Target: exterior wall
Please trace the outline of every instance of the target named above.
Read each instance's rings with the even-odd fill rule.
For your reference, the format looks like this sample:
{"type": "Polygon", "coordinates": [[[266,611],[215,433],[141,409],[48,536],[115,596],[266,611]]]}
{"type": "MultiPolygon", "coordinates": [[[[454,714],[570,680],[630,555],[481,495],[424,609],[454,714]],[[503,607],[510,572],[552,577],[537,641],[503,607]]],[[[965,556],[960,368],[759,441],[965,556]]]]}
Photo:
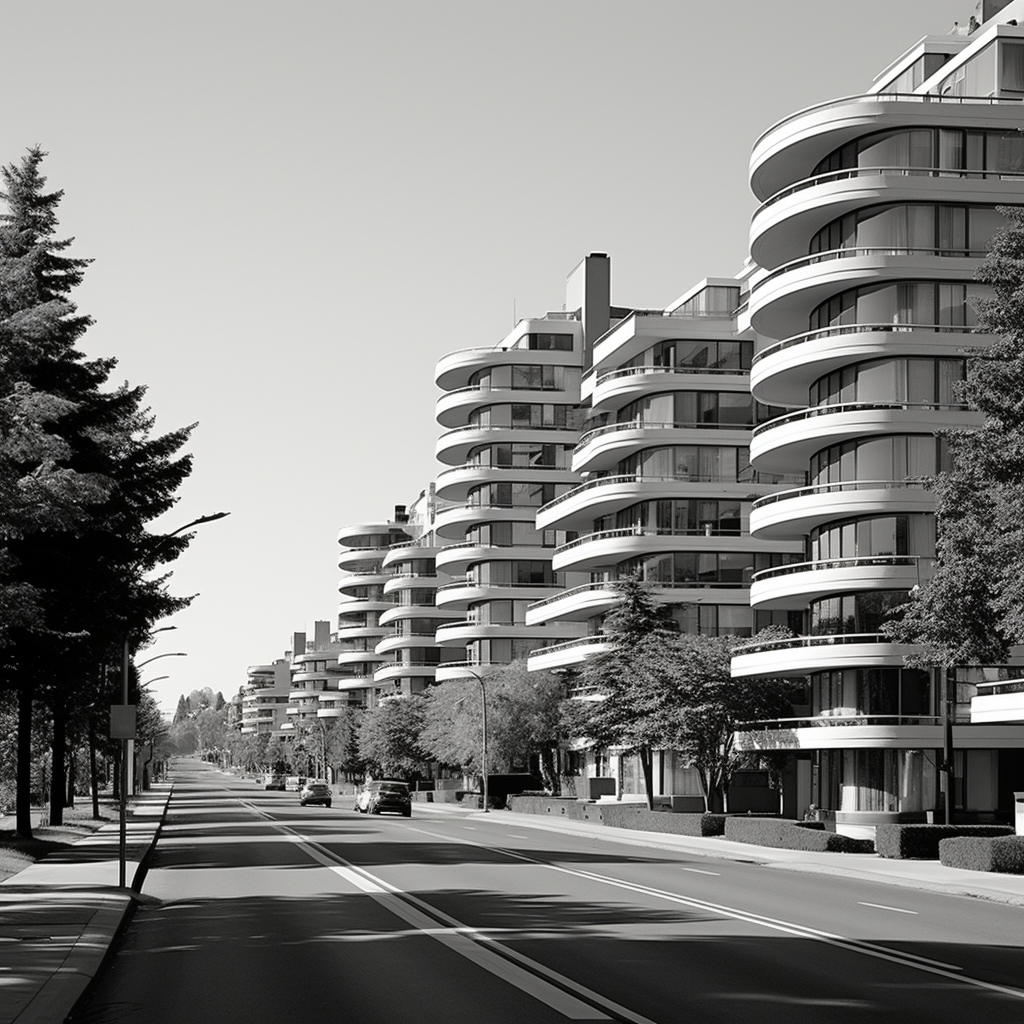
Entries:
{"type": "MultiPolygon", "coordinates": [[[[749,514],[752,536],[803,541],[805,560],[754,574],[750,595],[753,611],[782,611],[803,621],[798,639],[743,649],[734,661],[734,675],[806,675],[810,693],[809,719],[753,724],[740,738],[751,747],[813,751],[817,805],[833,809],[844,828],[925,812],[941,803],[936,750],[942,741],[938,675],[904,667],[909,650],[886,641],[881,626],[912,588],[929,580],[935,557],[934,499],[922,480],[947,467],[939,430],[977,425],[979,417],[959,404],[954,383],[964,374],[964,347],[986,344],[976,329],[972,298],[983,291],[973,280],[987,243],[1002,221],[995,205],[1021,202],[1024,166],[1017,130],[1021,93],[1007,94],[1003,46],[1024,47],[1024,28],[992,23],[968,35],[922,40],[867,94],[809,108],[784,119],[756,140],[751,161],[751,186],[761,205],[751,221],[751,255],[759,266],[752,279],[748,316],[759,338],[750,378],[755,399],[791,410],[754,429],[750,460],[756,471],[807,475],[805,485],[756,499],[749,514]],[[962,103],[964,93],[988,99],[962,103]],[[913,79],[914,66],[931,74],[913,79]]],[[[960,766],[957,807],[992,812],[997,786],[984,774],[996,764],[995,748],[1021,745],[1021,736],[1008,730],[980,731],[964,724],[954,731],[960,766]]],[[[1003,672],[960,671],[947,715],[964,722],[975,679],[1003,672]]]]}

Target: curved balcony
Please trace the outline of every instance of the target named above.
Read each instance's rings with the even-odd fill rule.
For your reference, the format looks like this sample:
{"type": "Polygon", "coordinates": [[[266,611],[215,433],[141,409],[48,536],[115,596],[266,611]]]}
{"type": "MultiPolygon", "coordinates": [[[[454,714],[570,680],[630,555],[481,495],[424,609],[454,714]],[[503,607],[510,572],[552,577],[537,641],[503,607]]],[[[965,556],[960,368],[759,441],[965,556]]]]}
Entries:
{"type": "Polygon", "coordinates": [[[445,465],[460,465],[468,458],[471,451],[480,447],[516,443],[573,445],[579,436],[578,430],[561,427],[529,426],[488,426],[468,425],[447,431],[438,438],[435,447],[435,458],[445,465]]]}
{"type": "Polygon", "coordinates": [[[894,643],[882,634],[856,634],[855,633],[799,637],[769,642],[744,644],[736,648],[731,663],[731,673],[734,678],[747,678],[759,676],[800,676],[815,672],[845,668],[903,667],[905,657],[919,650],[913,645],[894,643]]]}
{"type": "Polygon", "coordinates": [[[983,117],[985,128],[1015,131],[1020,119],[1020,100],[989,97],[940,96],[929,94],[883,94],[878,93],[848,96],[808,107],[781,120],[766,130],[754,144],[750,161],[751,188],[761,203],[793,184],[793,169],[814,167],[826,156],[845,143],[873,132],[904,127],[963,127],[983,117]]]}
{"type": "Polygon", "coordinates": [[[418,538],[417,540],[391,546],[381,562],[381,569],[391,576],[402,571],[397,567],[411,560],[421,560],[433,558],[436,552],[442,545],[436,542],[427,543],[425,538],[418,538]]]}
{"type": "MultiPolygon", "coordinates": [[[[886,716],[851,714],[775,720],[761,722],[739,723],[734,734],[735,748],[741,751],[775,750],[874,749],[910,749],[941,750],[943,743],[943,724],[939,718],[924,716],[886,716]]],[[[954,724],[952,728],[953,748],[957,750],[1009,747],[1019,749],[1024,746],[1024,731],[1009,726],[954,724]]]]}
{"type": "MultiPolygon", "coordinates": [[[[526,610],[526,625],[541,625],[553,620],[562,621],[584,621],[609,611],[618,602],[618,592],[612,582],[596,582],[564,590],[537,601],[526,610]]],[[[694,581],[680,584],[663,583],[654,585],[650,592],[657,601],[667,604],[728,604],[746,607],[748,603],[748,585],[744,583],[698,582],[694,581]]]]}
{"type": "MultiPolygon", "coordinates": [[[[379,614],[393,607],[393,602],[389,599],[370,600],[370,599],[351,598],[339,601],[337,608],[337,614],[340,619],[361,618],[365,623],[365,617],[368,613],[379,614]]],[[[339,621],[338,635],[341,636],[342,630],[346,628],[339,621]]]]}
{"type": "Polygon", "coordinates": [[[449,546],[439,553],[437,559],[438,568],[453,576],[465,574],[469,568],[481,562],[517,560],[528,560],[549,561],[554,548],[532,545],[517,544],[504,546],[480,544],[473,541],[449,546]]]}
{"type": "Polygon", "coordinates": [[[595,519],[613,514],[641,501],[669,498],[711,498],[749,500],[753,489],[758,495],[778,485],[757,485],[747,482],[704,480],[695,474],[685,480],[679,478],[630,474],[596,477],[578,485],[537,510],[536,523],[538,530],[587,528],[595,519]]]}
{"type": "Polygon", "coordinates": [[[382,637],[375,647],[375,655],[381,656],[402,650],[424,649],[434,647],[435,633],[432,631],[428,633],[392,633],[382,637]]]}
{"type": "Polygon", "coordinates": [[[373,676],[371,674],[366,676],[342,677],[339,681],[339,692],[345,694],[350,694],[354,691],[365,690],[372,688],[374,684],[373,676]]]}
{"type": "Polygon", "coordinates": [[[556,643],[534,651],[528,655],[528,671],[555,670],[578,666],[596,654],[610,649],[611,644],[605,635],[591,635],[560,643],[556,643]]]}
{"type": "Polygon", "coordinates": [[[898,434],[934,435],[937,428],[968,428],[980,426],[983,421],[982,414],[967,410],[964,406],[933,403],[853,402],[813,407],[779,417],[757,427],[750,440],[750,461],[760,471],[780,472],[806,468],[811,457],[824,447],[860,438],[898,434]]]}
{"type": "Polygon", "coordinates": [[[647,448],[669,445],[691,445],[712,444],[743,446],[748,444],[753,425],[640,422],[631,421],[606,425],[589,431],[580,438],[573,454],[573,470],[579,473],[608,471],[616,468],[621,461],[647,448]]]}
{"type": "Polygon", "coordinates": [[[751,325],[759,334],[774,338],[785,338],[806,327],[810,312],[821,303],[837,293],[867,283],[901,282],[918,280],[963,283],[972,281],[985,251],[964,255],[933,248],[922,249],[895,246],[839,249],[809,255],[785,264],[753,281],[749,305],[751,325]]]}
{"type": "Polygon", "coordinates": [[[552,557],[552,570],[557,571],[593,571],[608,568],[633,557],[654,555],[679,551],[726,553],[748,552],[752,551],[790,553],[801,550],[801,546],[791,541],[756,541],[738,531],[730,535],[700,531],[663,533],[643,528],[628,527],[593,532],[556,548],[552,557]]]}
{"type": "Polygon", "coordinates": [[[471,415],[484,406],[499,404],[538,404],[579,405],[580,396],[562,388],[546,387],[495,387],[488,385],[475,385],[451,390],[437,399],[435,410],[435,417],[438,424],[445,428],[459,427],[467,423],[471,415]]]}
{"type": "Polygon", "coordinates": [[[828,223],[856,210],[875,205],[930,202],[937,204],[1004,204],[1018,201],[1024,176],[1013,177],[995,172],[952,170],[923,167],[856,167],[827,173],[804,179],[783,189],[770,198],[754,213],[750,228],[750,252],[757,264],[770,270],[806,254],[806,241],[828,223]]]}
{"type": "Polygon", "coordinates": [[[449,681],[455,679],[475,679],[482,675],[486,680],[487,675],[494,671],[498,671],[507,667],[507,663],[498,663],[471,661],[451,661],[438,665],[435,680],[438,683],[449,681]]]}
{"type": "Polygon", "coordinates": [[[413,619],[428,619],[437,617],[437,607],[432,603],[423,605],[398,605],[380,615],[378,624],[383,627],[392,626],[397,622],[413,619]]]}
{"type": "Polygon", "coordinates": [[[439,664],[435,663],[406,663],[402,664],[392,663],[383,665],[374,671],[373,683],[377,684],[402,679],[434,680],[439,664]]]}
{"type": "Polygon", "coordinates": [[[935,495],[926,482],[910,480],[855,480],[851,481],[817,485],[776,492],[758,499],[752,504],[750,516],[750,532],[752,536],[768,539],[796,538],[808,534],[815,528],[829,522],[867,516],[930,513],[934,511],[935,495]]]}
{"type": "Polygon", "coordinates": [[[438,511],[435,517],[435,530],[441,538],[460,540],[464,538],[467,529],[476,525],[506,522],[533,522],[537,510],[537,506],[516,505],[482,504],[478,502],[463,502],[438,511]]]}
{"type": "Polygon", "coordinates": [[[342,547],[387,550],[391,543],[399,541],[410,536],[405,524],[390,522],[372,522],[346,525],[339,529],[336,542],[342,547]]]}
{"type": "Polygon", "coordinates": [[[562,485],[572,485],[579,482],[579,476],[568,468],[551,466],[509,467],[496,467],[470,463],[443,471],[438,476],[436,482],[436,494],[440,499],[457,502],[466,502],[471,488],[488,483],[528,483],[562,485]]]}
{"type": "Polygon", "coordinates": [[[338,551],[337,562],[338,568],[342,571],[361,575],[380,574],[383,560],[389,550],[388,548],[363,549],[359,548],[345,548],[338,551]]]}
{"type": "Polygon", "coordinates": [[[474,641],[489,639],[517,639],[538,640],[547,639],[555,641],[577,637],[583,625],[575,623],[555,624],[542,627],[511,624],[485,623],[473,620],[467,620],[440,625],[435,636],[437,647],[463,647],[474,641]]]}
{"type": "Polygon", "coordinates": [[[804,607],[809,601],[825,596],[881,590],[909,592],[913,587],[927,581],[933,573],[934,557],[911,555],[883,555],[875,556],[832,559],[790,564],[756,573],[752,577],[750,592],[751,607],[767,609],[804,607]]]}
{"type": "Polygon", "coordinates": [[[845,366],[874,359],[914,357],[939,358],[963,358],[966,348],[986,344],[991,338],[971,327],[922,324],[841,324],[820,330],[801,333],[766,347],[754,355],[749,384],[756,399],[768,405],[799,406],[806,404],[810,386],[821,377],[845,366]]]}
{"type": "Polygon", "coordinates": [[[741,369],[716,369],[712,368],[648,366],[621,368],[596,374],[590,378],[591,414],[613,413],[632,402],[654,392],[661,393],[677,391],[734,391],[746,393],[748,371],[741,369]]]}
{"type": "Polygon", "coordinates": [[[449,581],[449,576],[445,574],[422,575],[415,573],[392,575],[382,589],[385,595],[399,594],[403,591],[414,589],[433,590],[444,583],[449,581]]]}
{"type": "Polygon", "coordinates": [[[438,590],[437,597],[438,608],[442,608],[453,613],[466,608],[471,604],[495,600],[505,600],[536,601],[549,596],[554,592],[560,592],[561,588],[553,584],[517,583],[480,583],[464,580],[446,585],[438,590]]]}
{"type": "Polygon", "coordinates": [[[556,328],[551,321],[535,320],[530,326],[521,320],[515,331],[520,335],[556,331],[563,333],[574,333],[576,352],[521,349],[508,348],[503,345],[465,349],[446,353],[435,366],[435,383],[441,390],[449,392],[469,386],[472,375],[480,371],[498,367],[519,365],[534,366],[579,366],[580,356],[578,340],[582,326],[576,321],[559,321],[556,328]]]}
{"type": "MultiPolygon", "coordinates": [[[[381,656],[373,649],[368,650],[362,650],[342,651],[338,653],[337,660],[337,664],[342,672],[348,667],[359,664],[370,664],[382,661],[381,656]]],[[[378,630],[378,636],[387,634],[378,630]]]]}

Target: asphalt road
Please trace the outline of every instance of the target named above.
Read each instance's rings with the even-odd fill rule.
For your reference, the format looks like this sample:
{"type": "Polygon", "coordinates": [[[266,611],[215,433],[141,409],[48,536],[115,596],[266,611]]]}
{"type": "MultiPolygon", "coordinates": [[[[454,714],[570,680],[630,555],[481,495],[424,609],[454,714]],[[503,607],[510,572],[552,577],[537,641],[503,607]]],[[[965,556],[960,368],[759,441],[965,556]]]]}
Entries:
{"type": "Polygon", "coordinates": [[[503,819],[414,808],[413,818],[358,815],[339,800],[332,808],[299,808],[295,794],[268,792],[185,761],[143,890],[144,900],[101,977],[72,1015],[73,1024],[272,1024],[322,1020],[430,1024],[544,1024],[549,1021],[710,1022],[986,1022],[1024,1022],[1024,909],[846,878],[678,854],[514,825],[503,819]]]}

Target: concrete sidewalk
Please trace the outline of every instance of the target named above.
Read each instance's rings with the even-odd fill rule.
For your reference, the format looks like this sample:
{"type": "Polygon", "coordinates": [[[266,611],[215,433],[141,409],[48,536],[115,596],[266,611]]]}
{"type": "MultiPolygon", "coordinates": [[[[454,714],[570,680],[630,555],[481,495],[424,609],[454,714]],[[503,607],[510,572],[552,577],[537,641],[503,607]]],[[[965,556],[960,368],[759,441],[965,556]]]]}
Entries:
{"type": "Polygon", "coordinates": [[[516,813],[463,808],[458,805],[415,802],[414,817],[423,814],[454,815],[491,820],[608,841],[677,852],[692,856],[710,857],[755,863],[782,869],[838,874],[957,895],[965,895],[1024,907],[1024,875],[972,871],[947,867],[935,860],[898,860],[879,857],[875,854],[828,853],[771,848],[727,840],[722,837],[693,837],[618,828],[555,816],[516,813]]]}
{"type": "Polygon", "coordinates": [[[110,823],[62,851],[50,855],[0,883],[0,975],[3,979],[0,1024],[58,1024],[66,1017],[99,968],[113,940],[133,905],[144,863],[155,842],[171,793],[171,784],[155,784],[151,790],[131,800],[126,824],[126,889],[118,888],[120,822],[110,823]]]}

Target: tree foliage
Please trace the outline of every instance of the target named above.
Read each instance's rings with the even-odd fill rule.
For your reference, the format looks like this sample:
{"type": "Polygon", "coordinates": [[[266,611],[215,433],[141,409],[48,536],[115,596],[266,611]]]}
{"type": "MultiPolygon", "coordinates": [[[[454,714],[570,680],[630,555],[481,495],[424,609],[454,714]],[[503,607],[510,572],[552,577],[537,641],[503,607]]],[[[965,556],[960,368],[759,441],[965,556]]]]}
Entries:
{"type": "Polygon", "coordinates": [[[621,600],[607,617],[604,630],[610,646],[586,663],[580,676],[592,691],[592,698],[566,701],[563,707],[568,729],[601,745],[618,747],[638,755],[644,775],[649,805],[653,802],[652,770],[654,750],[676,750],[698,773],[708,806],[726,802],[729,781],[744,757],[733,748],[733,725],[738,721],[780,717],[790,708],[788,683],[773,679],[732,680],[730,669],[734,638],[679,633],[673,629],[668,610],[658,605],[647,587],[633,576],[616,583],[621,600]]]}
{"type": "Polygon", "coordinates": [[[364,713],[358,729],[358,752],[371,774],[378,778],[406,779],[420,771],[428,756],[422,749],[419,738],[423,727],[423,698],[418,694],[381,700],[375,708],[364,713]]]}
{"type": "MultiPolygon", "coordinates": [[[[529,672],[523,659],[489,671],[484,678],[488,716],[488,767],[490,772],[506,772],[527,767],[533,758],[537,758],[546,788],[556,793],[559,782],[552,763],[560,728],[560,705],[565,686],[558,677],[546,672],[529,672]]],[[[425,694],[424,724],[421,739],[422,747],[437,761],[474,773],[482,773],[482,688],[475,678],[450,680],[431,688],[425,694]]]]}

